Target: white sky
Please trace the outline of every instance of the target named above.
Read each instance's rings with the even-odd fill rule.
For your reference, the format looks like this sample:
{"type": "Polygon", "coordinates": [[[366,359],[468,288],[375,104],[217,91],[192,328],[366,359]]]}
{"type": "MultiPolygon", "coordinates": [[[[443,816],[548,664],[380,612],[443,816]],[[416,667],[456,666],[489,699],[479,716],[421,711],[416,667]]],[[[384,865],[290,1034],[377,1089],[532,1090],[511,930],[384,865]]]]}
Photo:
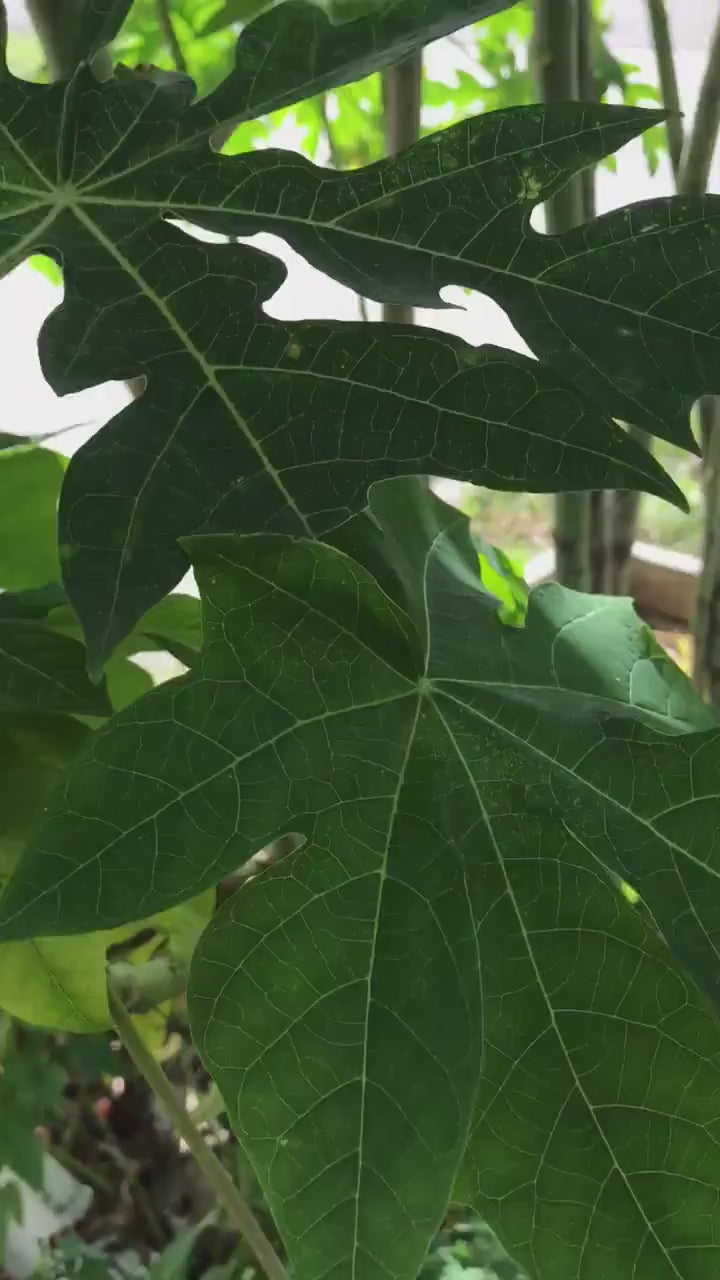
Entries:
{"type": "MultiPolygon", "coordinates": [[[[0,331],[12,339],[0,343],[0,378],[7,418],[0,429],[20,434],[53,431],[70,424],[86,422],[93,425],[63,436],[57,447],[68,453],[124,403],[124,387],[108,384],[71,397],[58,398],[44,381],[37,358],[36,341],[41,322],[59,300],[59,292],[37,272],[24,265],[0,282],[0,331]]],[[[358,315],[356,298],[282,246],[282,255],[291,267],[289,278],[267,309],[280,318],[354,318],[358,315]]],[[[689,112],[694,108],[710,31],[720,6],[720,0],[670,0],[684,108],[689,112]]],[[[447,296],[461,303],[462,312],[419,311],[418,322],[459,333],[475,345],[487,341],[509,346],[521,345],[506,317],[495,304],[477,295],[468,297],[459,291],[449,291],[447,296]]],[[[638,142],[620,154],[617,176],[600,170],[598,199],[601,211],[650,196],[671,193],[672,185],[667,163],[653,179],[649,178],[638,142]]],[[[645,0],[611,0],[615,20],[610,39],[616,56],[640,66],[642,80],[655,81],[654,65],[646,27],[645,0]]],[[[24,25],[22,0],[8,0],[11,24],[24,25]]],[[[448,55],[436,47],[430,55],[442,67],[448,55]]],[[[720,164],[715,164],[712,187],[720,190],[720,164]]]]}

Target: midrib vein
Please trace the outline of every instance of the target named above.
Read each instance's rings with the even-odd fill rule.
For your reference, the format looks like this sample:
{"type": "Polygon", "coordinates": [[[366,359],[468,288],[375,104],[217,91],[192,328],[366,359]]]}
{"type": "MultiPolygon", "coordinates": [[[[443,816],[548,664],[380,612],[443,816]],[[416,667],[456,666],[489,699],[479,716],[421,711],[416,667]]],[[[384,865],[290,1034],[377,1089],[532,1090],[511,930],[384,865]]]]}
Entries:
{"type": "MultiPolygon", "coordinates": [[[[589,258],[609,248],[616,250],[624,242],[631,248],[638,236],[622,242],[588,248],[580,255],[571,255],[560,263],[553,262],[536,275],[529,275],[485,261],[474,261],[416,244],[403,244],[333,222],[316,223],[307,218],[274,213],[270,211],[238,210],[217,205],[185,204],[170,200],[141,200],[94,196],[79,192],[79,204],[131,208],[155,208],[159,213],[169,207],[176,216],[192,221],[192,214],[205,213],[235,216],[261,224],[268,230],[268,224],[297,226],[314,232],[341,235],[376,248],[379,243],[402,254],[409,253],[428,257],[433,263],[446,262],[454,268],[464,267],[522,283],[533,287],[563,294],[604,307],[608,307],[637,319],[649,319],[684,333],[706,338],[713,335],[648,311],[640,311],[628,304],[569,287],[564,284],[545,278],[544,272],[573,259],[589,258]]],[[[542,242],[548,237],[531,229],[532,235],[523,232],[521,243],[542,242]]],[[[669,228],[658,228],[655,232],[642,234],[643,241],[665,234],[669,228]]],[[[363,212],[370,211],[378,200],[361,207],[363,212]]],[[[706,224],[710,218],[694,220],[699,224],[706,224]]],[[[450,285],[453,281],[445,281],[438,289],[450,285]]],[[[508,212],[515,206],[510,204],[504,212],[508,212]]],[[[465,281],[458,279],[456,283],[461,286],[465,281]]],[[[484,289],[470,285],[482,293],[484,289]]],[[[411,192],[418,188],[407,188],[411,192]]]]}
{"type": "Polygon", "coordinates": [[[571,768],[545,753],[526,738],[520,738],[498,721],[469,705],[445,690],[435,686],[438,695],[446,698],[458,707],[466,714],[477,719],[503,736],[511,740],[519,751],[527,752],[541,759],[546,766],[559,773],[565,774],[577,786],[582,787],[591,792],[607,807],[616,809],[626,817],[646,828],[651,835],[662,843],[674,854],[691,861],[698,869],[720,880],[720,874],[692,854],[689,850],[684,848],[657,830],[651,821],[629,808],[607,793],[600,790],[590,781],[577,775],[571,768]]]}
{"type": "Polygon", "coordinates": [[[454,753],[458,759],[474,796],[504,883],[506,892],[522,936],[523,944],[545,1007],[549,1023],[571,1078],[614,1169],[619,1176],[649,1233],[678,1280],[683,1280],[682,1275],[657,1233],[654,1223],[650,1220],[627,1175],[621,1166],[599,1120],[594,1107],[575,1069],[572,1059],[557,1021],[554,1008],[546,988],[535,957],[533,947],[525,925],[523,916],[488,814],[478,787],[452,730],[439,707],[435,706],[436,713],[443,723],[454,753]]]}
{"type": "Polygon", "coordinates": [[[285,486],[279,473],[268,457],[218,378],[216,371],[177,320],[163,298],[152,289],[142,275],[103,232],[80,204],[72,205],[75,215],[84,227],[134,282],[143,295],[149,299],[162,316],[165,322],[197,364],[202,373],[206,383],[215,393],[258,458],[264,470],[270,477],[309,538],[314,540],[314,532],[306,518],[285,486]]]}
{"type": "Polygon", "coordinates": [[[360,1194],[364,1166],[363,1155],[365,1126],[369,1027],[375,964],[383,895],[386,882],[391,843],[398,811],[400,798],[415,737],[423,699],[418,695],[414,716],[410,728],[403,760],[399,773],[397,786],[393,796],[382,863],[379,872],[380,882],[378,886],[377,902],[368,967],[368,978],[363,1043],[361,1082],[360,1115],[358,1138],[358,1157],[350,1280],[356,1280],[359,1237],[360,1194]]]}
{"type": "MultiPolygon", "coordinates": [[[[413,685],[408,691],[359,704],[352,704],[302,720],[295,721],[271,737],[257,744],[243,754],[236,755],[217,741],[212,744],[225,752],[229,759],[212,774],[174,794],[166,803],[159,805],[132,825],[119,831],[117,835],[107,842],[90,858],[79,864],[74,865],[65,875],[55,881],[52,886],[39,893],[27,904],[3,920],[3,926],[24,914],[27,909],[49,895],[59,892],[64,884],[107,855],[119,842],[138,831],[148,822],[154,822],[175,805],[181,803],[200,790],[269,748],[273,748],[285,738],[315,724],[326,722],[350,713],[390,705],[416,695],[416,690],[413,685]]],[[[110,771],[135,773],[135,770],[123,770],[117,766],[112,766],[110,771]]],[[[180,725],[193,735],[196,731],[190,727],[180,725]]]]}

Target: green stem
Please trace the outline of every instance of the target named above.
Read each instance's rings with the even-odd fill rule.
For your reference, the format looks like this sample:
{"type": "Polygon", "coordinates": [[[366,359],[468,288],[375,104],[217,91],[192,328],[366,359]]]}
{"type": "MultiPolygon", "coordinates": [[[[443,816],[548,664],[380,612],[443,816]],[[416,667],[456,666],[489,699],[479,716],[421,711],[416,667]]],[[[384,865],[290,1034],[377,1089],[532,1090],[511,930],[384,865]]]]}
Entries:
{"type": "MultiPolygon", "coordinates": [[[[414,145],[420,137],[423,64],[421,49],[409,58],[384,72],[383,77],[383,88],[385,119],[386,148],[389,155],[396,155],[414,145]]],[[[407,325],[413,322],[414,308],[405,304],[388,303],[383,306],[383,320],[407,325]]]]}
{"type": "Polygon", "coordinates": [[[167,1113],[178,1136],[183,1139],[224,1209],[231,1223],[244,1237],[269,1280],[289,1280],[284,1265],[227,1172],[196,1127],[165,1074],[145,1045],[124,1006],[110,992],[109,997],[111,1013],[119,1039],[142,1076],[167,1113]]]}
{"type": "Polygon", "coordinates": [[[123,960],[112,960],[108,967],[108,989],[113,998],[126,1008],[136,1013],[146,1012],[180,995],[185,991],[187,983],[187,973],[184,965],[164,955],[158,955],[144,962],[136,964],[123,960]]]}
{"type": "Polygon", "coordinates": [[[677,185],[679,177],[684,144],[684,136],[678,80],[668,17],[665,0],[647,0],[648,15],[650,24],[663,106],[671,113],[666,120],[665,125],[669,153],[673,175],[677,185]]]}
{"type": "MultiPolygon", "coordinates": [[[[579,67],[580,27],[578,0],[536,0],[534,40],[534,65],[539,96],[544,103],[569,101],[580,97],[579,67]]],[[[555,527],[556,579],[571,588],[588,591],[592,585],[590,548],[592,524],[592,505],[589,493],[558,494],[555,500],[555,527]]],[[[546,228],[549,234],[560,234],[582,223],[585,215],[585,190],[582,178],[577,175],[545,203],[546,228]]]]}

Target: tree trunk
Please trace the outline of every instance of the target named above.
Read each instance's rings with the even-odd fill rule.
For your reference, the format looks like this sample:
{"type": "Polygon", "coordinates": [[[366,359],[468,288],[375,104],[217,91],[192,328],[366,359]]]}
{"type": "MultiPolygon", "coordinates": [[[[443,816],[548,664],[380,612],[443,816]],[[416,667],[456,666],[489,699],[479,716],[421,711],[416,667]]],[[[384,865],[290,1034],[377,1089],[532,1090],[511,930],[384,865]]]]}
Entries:
{"type": "MultiPolygon", "coordinates": [[[[386,146],[389,155],[396,155],[415,144],[420,136],[423,61],[421,50],[404,61],[387,70],[383,75],[383,89],[385,120],[386,146]]],[[[388,303],[383,306],[383,320],[391,322],[409,324],[413,322],[413,307],[404,304],[388,303]]]]}
{"type": "MultiPolygon", "coordinates": [[[[536,0],[534,43],[534,63],[539,98],[546,103],[579,99],[579,41],[580,29],[578,0],[536,0]]],[[[558,494],[555,501],[555,528],[556,576],[559,581],[575,589],[589,590],[592,584],[591,561],[592,499],[589,493],[558,494]]],[[[568,230],[584,221],[584,180],[578,175],[555,194],[545,205],[547,232],[557,234],[568,230]]]]}

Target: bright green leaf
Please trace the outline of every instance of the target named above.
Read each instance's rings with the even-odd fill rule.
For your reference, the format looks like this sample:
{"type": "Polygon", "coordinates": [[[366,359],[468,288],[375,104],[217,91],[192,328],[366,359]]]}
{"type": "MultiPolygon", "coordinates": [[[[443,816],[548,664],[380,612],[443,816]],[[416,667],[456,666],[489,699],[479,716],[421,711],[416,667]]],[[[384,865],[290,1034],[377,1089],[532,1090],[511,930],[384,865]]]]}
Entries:
{"type": "Polygon", "coordinates": [[[57,548],[57,508],[65,466],[65,459],[47,449],[23,443],[16,448],[3,449],[0,453],[0,584],[4,590],[14,591],[43,586],[60,578],[57,548]]]}
{"type": "Polygon", "coordinates": [[[214,893],[207,891],[198,897],[156,916],[108,931],[99,931],[69,938],[42,938],[0,944],[0,1008],[28,1023],[62,1032],[89,1033],[109,1028],[111,1024],[107,993],[106,958],[108,949],[125,941],[146,928],[155,929],[166,938],[170,953],[188,965],[198,939],[211,917],[214,907],[214,893]]]}
{"type": "Polygon", "coordinates": [[[33,828],[40,822],[49,797],[63,776],[70,762],[89,738],[89,729],[72,717],[57,715],[3,715],[0,719],[0,886],[10,873],[33,828]]]}

